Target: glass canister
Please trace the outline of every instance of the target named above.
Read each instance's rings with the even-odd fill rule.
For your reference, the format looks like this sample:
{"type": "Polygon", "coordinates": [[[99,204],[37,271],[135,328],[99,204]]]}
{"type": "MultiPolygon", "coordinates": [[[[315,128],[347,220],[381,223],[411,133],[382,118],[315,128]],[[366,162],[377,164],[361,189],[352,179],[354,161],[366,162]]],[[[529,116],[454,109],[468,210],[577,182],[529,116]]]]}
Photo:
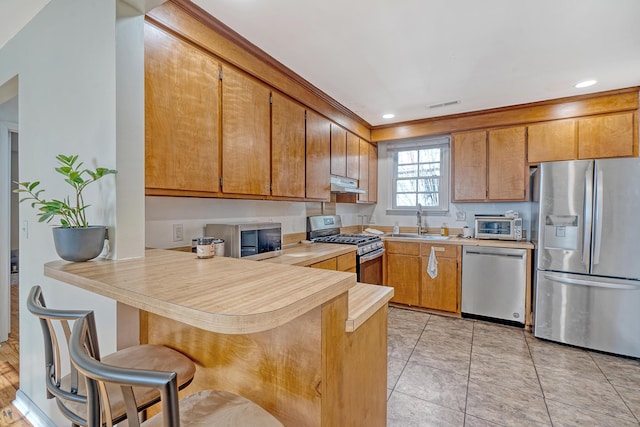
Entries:
{"type": "Polygon", "coordinates": [[[196,246],[196,254],[198,258],[203,259],[210,258],[214,257],[215,253],[215,249],[214,242],[216,239],[212,237],[201,237],[197,239],[196,246]]]}

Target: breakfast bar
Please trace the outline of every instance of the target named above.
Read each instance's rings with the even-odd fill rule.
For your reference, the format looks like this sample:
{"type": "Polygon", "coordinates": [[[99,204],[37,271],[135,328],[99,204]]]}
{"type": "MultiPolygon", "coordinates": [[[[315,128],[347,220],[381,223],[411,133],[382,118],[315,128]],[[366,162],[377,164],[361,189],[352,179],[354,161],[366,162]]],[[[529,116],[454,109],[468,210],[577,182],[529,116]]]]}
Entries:
{"type": "Polygon", "coordinates": [[[196,362],[197,372],[193,383],[182,392],[188,394],[211,388],[232,391],[253,400],[278,418],[286,426],[384,426],[386,421],[387,302],[393,295],[393,289],[356,283],[356,274],[220,257],[200,259],[189,253],[151,249],[142,258],[74,263],[56,261],[45,264],[45,275],[113,299],[140,310],[140,341],[170,346],[186,354],[196,362]]]}

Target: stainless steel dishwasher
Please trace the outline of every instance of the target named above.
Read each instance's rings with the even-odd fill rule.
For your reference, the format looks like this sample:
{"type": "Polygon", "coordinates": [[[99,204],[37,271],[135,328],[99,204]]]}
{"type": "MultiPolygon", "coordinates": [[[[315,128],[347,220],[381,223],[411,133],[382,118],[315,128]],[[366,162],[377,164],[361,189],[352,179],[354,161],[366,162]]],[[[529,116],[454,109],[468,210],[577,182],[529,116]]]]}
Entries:
{"type": "Polygon", "coordinates": [[[463,317],[497,319],[503,322],[523,327],[525,320],[526,266],[526,249],[519,249],[492,247],[463,246],[462,275],[462,300],[461,309],[463,317]]]}

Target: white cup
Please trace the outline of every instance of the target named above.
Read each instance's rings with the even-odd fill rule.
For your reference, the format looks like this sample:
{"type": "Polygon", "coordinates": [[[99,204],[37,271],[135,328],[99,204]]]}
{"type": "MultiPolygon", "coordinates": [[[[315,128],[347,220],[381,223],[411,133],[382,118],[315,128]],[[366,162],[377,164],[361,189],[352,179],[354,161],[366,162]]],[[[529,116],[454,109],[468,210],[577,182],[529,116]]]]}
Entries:
{"type": "Polygon", "coordinates": [[[464,227],[463,228],[463,237],[467,238],[471,238],[473,234],[473,233],[472,229],[467,226],[466,226],[464,227]]]}

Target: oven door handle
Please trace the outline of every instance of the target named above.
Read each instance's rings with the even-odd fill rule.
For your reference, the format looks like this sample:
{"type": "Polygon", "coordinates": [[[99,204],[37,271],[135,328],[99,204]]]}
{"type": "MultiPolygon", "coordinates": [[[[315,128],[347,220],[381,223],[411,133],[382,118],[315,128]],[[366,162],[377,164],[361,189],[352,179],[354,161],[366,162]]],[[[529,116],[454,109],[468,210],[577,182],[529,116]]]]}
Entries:
{"type": "Polygon", "coordinates": [[[360,263],[360,264],[382,257],[385,252],[385,248],[381,248],[365,255],[359,257],[360,263]]]}

